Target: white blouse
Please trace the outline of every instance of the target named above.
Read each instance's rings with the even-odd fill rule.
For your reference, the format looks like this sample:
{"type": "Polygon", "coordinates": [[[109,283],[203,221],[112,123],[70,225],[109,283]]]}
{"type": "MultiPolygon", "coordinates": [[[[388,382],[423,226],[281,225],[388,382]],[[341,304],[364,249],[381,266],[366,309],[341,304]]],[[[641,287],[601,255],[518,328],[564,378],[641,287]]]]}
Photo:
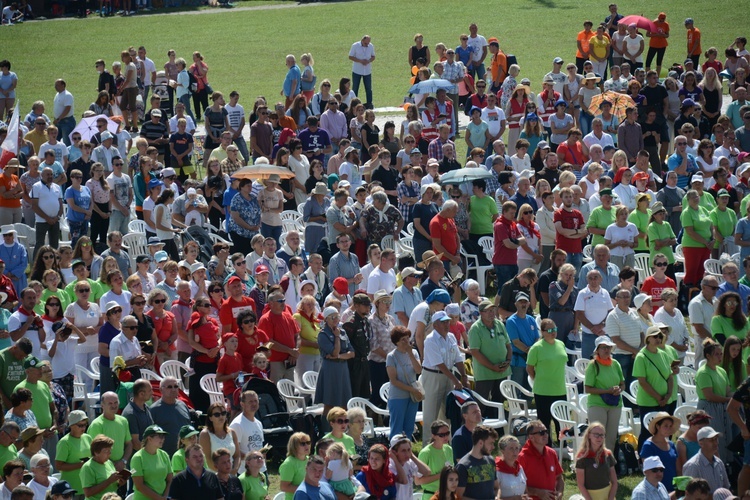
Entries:
{"type": "Polygon", "coordinates": [[[497,479],[500,485],[500,497],[503,498],[523,495],[526,491],[527,479],[522,466],[518,475],[514,475],[497,471],[497,479]]]}

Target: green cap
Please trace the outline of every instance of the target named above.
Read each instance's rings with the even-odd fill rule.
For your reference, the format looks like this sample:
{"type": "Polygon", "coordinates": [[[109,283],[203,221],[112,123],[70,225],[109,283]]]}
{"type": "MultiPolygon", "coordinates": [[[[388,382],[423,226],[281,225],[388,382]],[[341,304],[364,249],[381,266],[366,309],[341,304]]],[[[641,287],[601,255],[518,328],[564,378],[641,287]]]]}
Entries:
{"type": "Polygon", "coordinates": [[[36,357],[32,355],[31,355],[24,359],[23,366],[24,369],[35,368],[40,368],[41,361],[36,357]]]}
{"type": "Polygon", "coordinates": [[[600,197],[606,195],[612,196],[613,194],[612,189],[610,188],[603,188],[605,189],[601,189],[599,193],[600,195],[600,197]]]}
{"type": "Polygon", "coordinates": [[[180,428],[179,434],[179,438],[181,439],[185,439],[199,434],[199,430],[198,432],[192,425],[185,425],[180,428]]]}
{"type": "Polygon", "coordinates": [[[159,426],[154,424],[146,428],[143,434],[143,439],[145,439],[150,436],[155,435],[165,435],[169,434],[165,431],[159,426]]]}

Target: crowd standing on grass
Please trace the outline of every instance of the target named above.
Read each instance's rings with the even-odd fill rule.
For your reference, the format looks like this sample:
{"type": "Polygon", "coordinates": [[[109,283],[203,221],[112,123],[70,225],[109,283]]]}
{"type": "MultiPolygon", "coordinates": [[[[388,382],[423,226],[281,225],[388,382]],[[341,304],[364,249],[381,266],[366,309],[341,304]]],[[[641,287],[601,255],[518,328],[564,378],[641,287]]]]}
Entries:
{"type": "Polygon", "coordinates": [[[406,120],[375,125],[377,35],[363,35],[350,49],[351,75],[317,80],[312,54],[288,55],[278,101],[258,97],[247,114],[236,91],[226,94],[211,87],[211,64],[196,50],[187,61],[171,50],[161,71],[142,47],[123,50],[109,72],[103,59],[96,62],[97,92],[83,115],[64,79],[56,80],[53,107],[36,100],[16,131],[11,121],[19,79],[8,60],[0,61],[0,139],[18,133],[18,155],[5,163],[0,181],[0,395],[5,413],[0,429],[1,498],[166,498],[267,499],[270,490],[265,460],[278,455],[280,488],[287,498],[412,498],[417,487],[425,499],[563,497],[563,464],[553,442],[568,439],[578,494],[587,499],[615,499],[620,476],[642,470],[644,477],[631,493],[635,499],[724,498],[750,490],[750,334],[750,195],[750,108],[745,80],[750,55],[738,36],[720,63],[715,47],[705,50],[693,19],[685,19],[686,45],[676,42],[665,14],[628,24],[613,3],[602,23],[584,22],[574,47],[553,56],[551,71],[533,85],[520,64],[473,23],[455,48],[439,42],[433,54],[420,33],[407,53],[415,90],[405,100],[406,120]],[[298,426],[271,444],[269,399],[319,406],[317,426],[298,426]],[[561,411],[588,415],[586,430],[561,426],[561,411]],[[101,405],[80,410],[79,390],[101,405]],[[732,101],[722,114],[723,86],[728,86],[732,101]],[[457,126],[460,111],[472,119],[463,131],[457,126]],[[457,153],[462,133],[467,148],[465,162],[457,153]],[[685,62],[663,68],[665,55],[685,62]],[[422,451],[411,448],[421,432],[422,451]]]}

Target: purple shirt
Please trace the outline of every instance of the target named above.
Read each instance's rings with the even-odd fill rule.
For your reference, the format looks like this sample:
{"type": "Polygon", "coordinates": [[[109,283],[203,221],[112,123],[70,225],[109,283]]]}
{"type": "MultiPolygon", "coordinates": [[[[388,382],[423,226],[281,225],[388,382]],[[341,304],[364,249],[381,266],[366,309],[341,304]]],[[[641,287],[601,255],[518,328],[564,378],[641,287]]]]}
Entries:
{"type": "Polygon", "coordinates": [[[331,145],[331,143],[328,132],[322,128],[318,127],[314,133],[308,128],[299,133],[298,138],[302,144],[304,152],[309,152],[317,149],[322,150],[317,154],[313,155],[310,159],[316,159],[323,162],[326,155],[321,151],[331,145]]]}

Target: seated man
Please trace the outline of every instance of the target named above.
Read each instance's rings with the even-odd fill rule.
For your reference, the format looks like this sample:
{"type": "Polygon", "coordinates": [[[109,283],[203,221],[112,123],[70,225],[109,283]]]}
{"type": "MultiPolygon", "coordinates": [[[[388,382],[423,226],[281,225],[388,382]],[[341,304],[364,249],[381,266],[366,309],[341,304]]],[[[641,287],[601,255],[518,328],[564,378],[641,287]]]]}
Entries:
{"type": "Polygon", "coordinates": [[[683,466],[683,475],[703,478],[708,482],[711,493],[715,492],[718,488],[725,488],[730,489],[730,484],[726,468],[723,461],[719,457],[719,438],[720,434],[711,427],[703,427],[698,431],[697,436],[700,451],[687,461],[683,466]]]}

